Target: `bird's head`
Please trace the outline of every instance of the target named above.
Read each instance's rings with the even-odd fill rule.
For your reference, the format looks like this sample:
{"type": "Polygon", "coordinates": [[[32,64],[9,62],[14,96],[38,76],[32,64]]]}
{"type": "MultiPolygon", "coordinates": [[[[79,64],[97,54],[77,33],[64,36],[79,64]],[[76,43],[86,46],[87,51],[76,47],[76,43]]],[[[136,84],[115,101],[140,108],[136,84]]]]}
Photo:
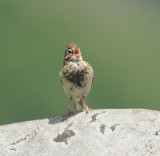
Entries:
{"type": "Polygon", "coordinates": [[[82,59],[82,55],[80,49],[80,48],[77,44],[73,43],[71,43],[67,45],[65,49],[64,58],[64,64],[71,61],[76,62],[77,61],[81,61],[82,59]]]}

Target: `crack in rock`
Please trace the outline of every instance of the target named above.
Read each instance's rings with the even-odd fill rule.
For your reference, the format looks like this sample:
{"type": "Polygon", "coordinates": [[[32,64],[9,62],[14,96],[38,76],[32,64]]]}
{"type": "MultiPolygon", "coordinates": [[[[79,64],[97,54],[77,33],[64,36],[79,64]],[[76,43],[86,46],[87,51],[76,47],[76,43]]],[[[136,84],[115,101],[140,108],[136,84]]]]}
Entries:
{"type": "Polygon", "coordinates": [[[16,149],[14,148],[10,148],[10,150],[16,151],[16,149]]]}
{"type": "Polygon", "coordinates": [[[105,131],[105,125],[103,124],[102,123],[100,127],[100,131],[103,135],[105,131]]]}
{"type": "Polygon", "coordinates": [[[114,131],[118,125],[121,125],[119,124],[115,124],[109,128],[114,132],[114,131]]]}
{"type": "Polygon", "coordinates": [[[92,122],[96,121],[96,117],[100,114],[105,113],[107,111],[102,111],[104,112],[94,114],[92,117],[91,123],[92,122]]]}
{"type": "Polygon", "coordinates": [[[93,115],[92,118],[91,122],[97,121],[96,120],[96,118],[99,113],[97,113],[93,115]]]}
{"type": "Polygon", "coordinates": [[[69,138],[74,136],[75,134],[73,130],[69,130],[69,129],[72,124],[72,123],[67,126],[62,134],[57,134],[59,135],[52,140],[58,143],[59,142],[65,142],[63,143],[68,144],[68,142],[67,142],[69,138]]]}
{"type": "Polygon", "coordinates": [[[31,135],[27,134],[26,137],[20,139],[15,142],[14,142],[9,145],[15,145],[27,139],[28,135],[29,136],[31,135]]]}
{"type": "Polygon", "coordinates": [[[154,135],[158,136],[160,132],[160,130],[158,131],[156,131],[154,135]]]}

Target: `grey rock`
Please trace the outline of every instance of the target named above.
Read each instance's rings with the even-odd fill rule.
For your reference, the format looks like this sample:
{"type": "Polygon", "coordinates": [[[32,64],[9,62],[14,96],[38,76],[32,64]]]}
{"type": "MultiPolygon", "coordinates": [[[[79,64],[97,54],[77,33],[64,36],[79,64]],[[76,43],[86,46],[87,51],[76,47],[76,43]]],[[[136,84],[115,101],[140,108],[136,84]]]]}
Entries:
{"type": "Polygon", "coordinates": [[[108,109],[104,110],[95,110],[91,111],[87,114],[84,112],[75,112],[67,121],[65,117],[59,116],[54,118],[39,120],[23,122],[0,126],[0,155],[3,156],[98,156],[96,155],[103,156],[160,156],[160,112],[158,111],[139,109],[108,109]]]}

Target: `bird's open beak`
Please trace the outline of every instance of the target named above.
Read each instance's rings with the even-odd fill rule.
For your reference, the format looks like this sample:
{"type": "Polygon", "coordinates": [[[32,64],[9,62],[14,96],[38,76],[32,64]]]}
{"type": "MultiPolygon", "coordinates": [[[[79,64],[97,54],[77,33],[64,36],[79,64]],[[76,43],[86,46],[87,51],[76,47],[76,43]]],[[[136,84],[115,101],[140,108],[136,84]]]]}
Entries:
{"type": "Polygon", "coordinates": [[[74,52],[75,56],[79,58],[80,56],[81,58],[81,53],[79,48],[77,48],[74,52]]]}

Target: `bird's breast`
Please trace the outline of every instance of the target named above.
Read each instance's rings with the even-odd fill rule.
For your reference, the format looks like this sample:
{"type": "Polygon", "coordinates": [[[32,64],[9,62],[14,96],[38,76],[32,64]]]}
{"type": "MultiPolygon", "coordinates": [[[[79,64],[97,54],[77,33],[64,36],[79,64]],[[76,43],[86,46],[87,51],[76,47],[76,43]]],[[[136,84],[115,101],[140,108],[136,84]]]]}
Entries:
{"type": "Polygon", "coordinates": [[[69,70],[65,76],[66,79],[72,83],[73,83],[80,87],[80,86],[84,86],[86,84],[82,82],[86,81],[85,80],[84,77],[86,70],[86,68],[85,68],[81,70],[79,70],[79,69],[74,71],[73,69],[70,73],[69,70]]]}
{"type": "Polygon", "coordinates": [[[86,74],[88,73],[86,73],[88,68],[87,64],[83,62],[75,63],[70,63],[64,67],[62,72],[63,72],[64,77],[70,82],[74,84],[75,84],[80,87],[84,87],[86,85],[88,78],[87,80],[86,74]]]}

